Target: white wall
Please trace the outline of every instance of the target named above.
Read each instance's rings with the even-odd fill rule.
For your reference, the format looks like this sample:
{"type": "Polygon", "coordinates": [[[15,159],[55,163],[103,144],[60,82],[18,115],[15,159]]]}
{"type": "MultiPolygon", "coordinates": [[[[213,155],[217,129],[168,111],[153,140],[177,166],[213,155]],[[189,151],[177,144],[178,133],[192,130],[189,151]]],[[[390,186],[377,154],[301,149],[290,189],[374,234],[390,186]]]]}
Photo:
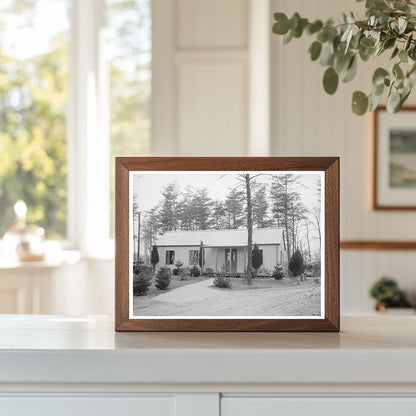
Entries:
{"type": "MultiPolygon", "coordinates": [[[[309,60],[307,49],[311,42],[309,38],[295,39],[288,45],[282,46],[278,37],[271,35],[272,11],[298,12],[311,18],[339,17],[342,12],[363,7],[350,0],[153,0],[153,105],[152,149],[153,155],[208,156],[274,155],[294,156],[340,155],[341,159],[341,237],[345,240],[374,239],[416,239],[416,212],[374,212],[370,210],[371,180],[371,116],[356,117],[350,111],[351,94],[356,89],[369,90],[373,64],[359,64],[359,77],[351,83],[342,85],[332,98],[324,93],[321,80],[324,69],[309,60]]],[[[342,251],[341,256],[341,310],[344,315],[372,312],[372,302],[367,293],[371,283],[383,274],[389,274],[395,277],[405,289],[416,295],[416,258],[414,252],[398,252],[342,251]]],[[[75,312],[113,314],[113,263],[99,260],[89,262],[87,284],[82,288],[88,293],[84,306],[73,304],[71,310],[75,312]]]]}
{"type": "MultiPolygon", "coordinates": [[[[359,76],[349,84],[342,84],[334,96],[327,95],[323,90],[321,81],[324,70],[319,64],[310,62],[307,50],[312,40],[307,37],[293,40],[289,45],[282,45],[278,36],[272,36],[272,105],[271,146],[273,155],[286,156],[316,156],[324,155],[341,157],[341,240],[416,240],[416,212],[372,212],[370,205],[372,169],[371,126],[371,115],[359,117],[352,114],[350,107],[352,92],[357,89],[370,92],[372,71],[378,63],[359,63],[359,76]]],[[[367,313],[371,311],[373,302],[369,299],[368,290],[374,280],[385,274],[389,274],[398,280],[404,289],[416,294],[415,252],[403,252],[341,251],[341,309],[343,314],[367,313]]],[[[297,10],[302,16],[313,18],[338,17],[344,11],[363,10],[363,6],[350,0],[272,0],[272,9],[290,14],[297,10]]]]}

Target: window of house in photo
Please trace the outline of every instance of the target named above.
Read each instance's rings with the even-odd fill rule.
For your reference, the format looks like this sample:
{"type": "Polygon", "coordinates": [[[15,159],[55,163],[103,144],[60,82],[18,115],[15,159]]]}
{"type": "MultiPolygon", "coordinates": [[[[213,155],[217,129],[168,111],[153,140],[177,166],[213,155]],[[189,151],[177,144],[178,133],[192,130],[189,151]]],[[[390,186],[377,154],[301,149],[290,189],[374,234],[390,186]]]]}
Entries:
{"type": "Polygon", "coordinates": [[[65,239],[67,234],[67,125],[69,56],[70,28],[70,18],[71,0],[34,0],[29,2],[16,0],[3,0],[0,5],[0,206],[0,239],[14,220],[13,206],[18,199],[23,199],[28,207],[27,221],[43,227],[47,238],[65,239]]]}
{"type": "Polygon", "coordinates": [[[175,251],[173,250],[167,250],[166,253],[166,264],[169,265],[173,265],[175,261],[175,251]]]}
{"type": "Polygon", "coordinates": [[[263,265],[263,249],[259,249],[260,265],[263,265]]]}
{"type": "Polygon", "coordinates": [[[189,250],[189,265],[198,265],[199,263],[199,250],[189,250]]]}

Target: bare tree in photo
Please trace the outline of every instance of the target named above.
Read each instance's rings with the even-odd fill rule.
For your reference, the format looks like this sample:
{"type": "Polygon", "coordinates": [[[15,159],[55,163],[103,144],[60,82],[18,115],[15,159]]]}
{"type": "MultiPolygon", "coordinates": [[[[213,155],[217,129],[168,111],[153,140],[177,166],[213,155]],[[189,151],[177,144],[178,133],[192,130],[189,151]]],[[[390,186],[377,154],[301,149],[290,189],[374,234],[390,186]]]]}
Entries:
{"type": "Polygon", "coordinates": [[[319,251],[320,253],[322,244],[321,235],[321,183],[319,179],[316,184],[316,193],[318,204],[312,210],[312,223],[316,230],[318,234],[319,242],[319,251]]]}
{"type": "Polygon", "coordinates": [[[288,259],[290,259],[292,251],[292,234],[291,232],[293,224],[291,220],[291,211],[294,199],[298,194],[293,189],[298,179],[298,177],[292,174],[284,174],[282,175],[275,176],[271,188],[271,194],[273,201],[272,211],[276,218],[278,227],[284,228],[285,232],[286,246],[288,259]]]}

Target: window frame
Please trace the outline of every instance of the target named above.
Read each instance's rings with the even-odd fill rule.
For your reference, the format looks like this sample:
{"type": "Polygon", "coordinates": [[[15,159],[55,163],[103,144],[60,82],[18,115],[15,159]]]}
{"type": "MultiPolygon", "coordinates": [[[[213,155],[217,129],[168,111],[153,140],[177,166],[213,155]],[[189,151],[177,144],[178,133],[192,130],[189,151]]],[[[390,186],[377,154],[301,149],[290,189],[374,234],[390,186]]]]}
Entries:
{"type": "Polygon", "coordinates": [[[174,265],[175,263],[175,250],[166,250],[165,259],[165,265],[174,265]],[[168,261],[169,258],[169,263],[168,261]]]}
{"type": "Polygon", "coordinates": [[[190,249],[189,252],[189,266],[195,265],[199,265],[199,255],[200,251],[196,249],[190,249]],[[192,263],[191,262],[191,255],[192,251],[195,255],[196,252],[196,262],[192,263]]]}

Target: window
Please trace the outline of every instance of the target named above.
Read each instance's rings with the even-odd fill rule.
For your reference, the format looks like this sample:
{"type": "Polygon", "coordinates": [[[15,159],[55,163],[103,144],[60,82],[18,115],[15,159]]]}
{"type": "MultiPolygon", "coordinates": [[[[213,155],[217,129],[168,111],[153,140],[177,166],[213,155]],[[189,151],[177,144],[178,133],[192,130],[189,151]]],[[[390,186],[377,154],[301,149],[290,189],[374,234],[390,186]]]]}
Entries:
{"type": "Polygon", "coordinates": [[[189,265],[198,265],[199,263],[199,250],[189,250],[189,265]]]}
{"type": "Polygon", "coordinates": [[[29,2],[16,0],[3,0],[0,7],[0,239],[14,220],[13,206],[18,199],[23,199],[28,207],[27,222],[36,223],[44,228],[48,238],[66,239],[67,231],[67,133],[68,81],[69,65],[68,52],[70,37],[70,0],[34,0],[29,2]]]}
{"type": "Polygon", "coordinates": [[[168,265],[173,265],[175,262],[175,251],[173,250],[167,250],[166,253],[166,262],[164,262],[168,265]]]}
{"type": "Polygon", "coordinates": [[[114,236],[114,157],[119,156],[143,156],[149,154],[150,132],[151,62],[151,0],[106,0],[106,14],[107,50],[110,88],[109,92],[110,110],[109,124],[110,188],[110,235],[114,236]]]}
{"type": "Polygon", "coordinates": [[[151,62],[152,55],[151,32],[151,0],[2,0],[0,6],[0,238],[14,220],[13,206],[17,199],[24,199],[28,207],[28,222],[37,224],[45,228],[47,238],[67,240],[72,247],[81,249],[86,255],[99,256],[104,255],[103,246],[112,254],[110,239],[113,235],[114,213],[114,156],[141,156],[149,153],[150,131],[151,62]]]}
{"type": "Polygon", "coordinates": [[[263,249],[261,249],[259,250],[260,256],[259,254],[260,260],[260,265],[263,265],[263,249]]]}

